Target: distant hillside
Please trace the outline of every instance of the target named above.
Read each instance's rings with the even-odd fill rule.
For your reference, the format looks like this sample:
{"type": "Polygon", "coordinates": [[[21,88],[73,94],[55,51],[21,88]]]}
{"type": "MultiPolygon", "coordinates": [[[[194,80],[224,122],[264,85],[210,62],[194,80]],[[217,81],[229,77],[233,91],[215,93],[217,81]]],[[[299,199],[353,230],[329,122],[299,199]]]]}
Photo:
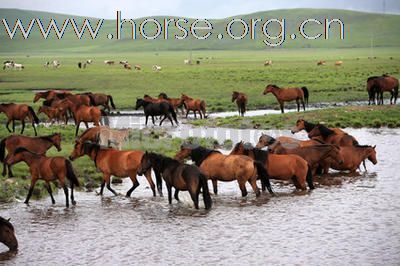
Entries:
{"type": "MultiPolygon", "coordinates": [[[[254,50],[269,48],[262,42],[266,37],[261,33],[262,24],[257,25],[257,40],[251,40],[249,36],[241,40],[232,40],[225,32],[226,25],[233,18],[240,18],[250,24],[251,19],[261,18],[265,21],[272,18],[280,19],[284,18],[286,22],[286,40],[281,47],[286,48],[329,48],[370,47],[371,41],[375,47],[400,47],[400,15],[386,15],[339,10],[317,9],[293,9],[289,10],[276,10],[243,15],[217,20],[210,20],[214,27],[213,34],[206,40],[197,40],[190,38],[183,40],[177,40],[173,38],[174,34],[182,34],[176,27],[170,28],[170,40],[161,39],[153,40],[135,39],[111,40],[107,39],[107,33],[115,34],[116,20],[105,20],[97,39],[92,40],[86,32],[82,40],[77,39],[70,24],[63,38],[59,41],[53,31],[48,39],[44,40],[40,34],[36,23],[28,40],[24,40],[19,31],[13,40],[9,40],[3,25],[0,26],[0,52],[22,52],[26,53],[58,51],[81,52],[119,52],[145,50],[217,50],[254,50]],[[306,40],[300,36],[298,28],[301,22],[309,18],[321,20],[339,18],[345,25],[345,40],[339,40],[338,27],[334,24],[330,40],[306,40]],[[292,41],[289,36],[294,33],[299,37],[292,41]],[[221,41],[216,36],[220,33],[224,33],[224,37],[221,41]]],[[[22,19],[26,28],[31,18],[40,18],[46,29],[50,19],[54,17],[60,29],[65,19],[70,18],[75,19],[80,27],[84,18],[73,16],[33,11],[10,9],[0,9],[0,19],[6,19],[12,28],[17,18],[22,19]]],[[[310,35],[324,32],[324,26],[309,23],[305,31],[310,35]]],[[[277,33],[278,28],[276,23],[271,23],[269,30],[271,35],[277,33]]],[[[96,28],[97,18],[90,18],[92,27],[96,28]]],[[[130,32],[128,28],[124,27],[123,36],[129,36],[130,32]]],[[[139,25],[145,18],[135,19],[139,33],[139,25]]],[[[234,30],[235,34],[240,32],[243,28],[239,27],[234,30]]],[[[153,17],[162,23],[164,17],[153,17]]],[[[190,19],[189,24],[194,20],[190,19]]],[[[153,31],[149,29],[149,34],[153,31]]]]}

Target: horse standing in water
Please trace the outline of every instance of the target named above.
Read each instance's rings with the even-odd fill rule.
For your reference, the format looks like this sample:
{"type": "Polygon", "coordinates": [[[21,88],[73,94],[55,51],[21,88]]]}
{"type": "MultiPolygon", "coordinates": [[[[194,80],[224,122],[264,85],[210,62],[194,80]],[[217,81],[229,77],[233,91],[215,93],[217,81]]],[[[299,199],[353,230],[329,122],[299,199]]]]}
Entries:
{"type": "Polygon", "coordinates": [[[340,147],[345,146],[353,146],[358,145],[358,141],[352,136],[348,134],[338,134],[333,130],[332,130],[321,124],[317,124],[308,134],[308,137],[311,139],[315,137],[319,137],[322,138],[322,141],[328,144],[332,144],[340,146],[340,147]]]}
{"type": "Polygon", "coordinates": [[[289,146],[293,148],[302,147],[306,147],[321,144],[321,142],[314,140],[300,140],[293,138],[282,136],[276,138],[276,139],[266,134],[262,133],[256,146],[256,148],[260,149],[264,147],[272,145],[276,142],[279,142],[285,145],[289,146]]]}
{"type": "Polygon", "coordinates": [[[152,168],[159,175],[161,174],[166,184],[168,191],[168,196],[169,204],[172,204],[172,187],[175,188],[174,198],[179,202],[179,197],[178,195],[179,191],[189,191],[191,197],[194,203],[196,209],[199,209],[199,198],[200,190],[202,190],[205,209],[210,209],[212,205],[212,200],[210,196],[206,176],[202,174],[198,167],[193,165],[183,164],[178,161],[168,157],[153,153],[147,153],[146,151],[141,160],[141,164],[138,171],[139,174],[144,174],[152,168]]]}
{"type": "Polygon", "coordinates": [[[245,155],[265,165],[265,169],[266,168],[271,179],[284,180],[292,180],[294,185],[295,185],[296,189],[306,190],[306,181],[310,189],[314,189],[311,167],[308,164],[304,159],[297,155],[291,154],[284,155],[278,154],[272,154],[267,151],[261,150],[257,148],[253,148],[250,143],[246,148],[244,142],[238,142],[235,146],[231,153],[232,154],[241,155],[245,155]]]}
{"type": "Polygon", "coordinates": [[[2,217],[0,217],[0,242],[7,246],[9,249],[9,251],[14,251],[14,252],[18,250],[18,243],[17,239],[15,235],[15,231],[13,226],[10,222],[10,221],[5,219],[2,217]]]}
{"type": "Polygon", "coordinates": [[[200,118],[200,119],[205,118],[206,118],[206,105],[205,101],[198,99],[194,99],[184,94],[182,94],[181,97],[181,99],[187,111],[186,114],[186,118],[187,118],[190,111],[193,111],[195,119],[196,118],[196,112],[199,112],[200,118]]]}
{"type": "Polygon", "coordinates": [[[16,135],[11,135],[1,140],[0,145],[0,161],[3,162],[3,171],[2,175],[6,176],[8,166],[8,176],[13,178],[13,174],[11,170],[11,166],[6,163],[8,159],[14,152],[18,147],[23,147],[27,149],[32,152],[39,154],[46,154],[44,153],[54,145],[58,152],[62,150],[61,145],[61,133],[56,133],[51,135],[39,137],[31,137],[16,135]],[[5,158],[5,153],[6,149],[8,153],[5,158]]]}
{"type": "Polygon", "coordinates": [[[59,156],[55,157],[49,157],[31,152],[25,148],[19,147],[14,152],[8,159],[6,163],[12,165],[24,161],[29,167],[31,178],[31,183],[27,197],[24,203],[29,205],[29,200],[33,192],[34,187],[37,181],[41,179],[45,181],[47,190],[51,198],[52,204],[55,204],[50,183],[50,181],[58,180],[59,184],[63,189],[66,197],[66,207],[69,207],[68,190],[66,183],[66,178],[70,181],[71,193],[71,201],[74,206],[76,204],[73,191],[75,185],[79,188],[79,182],[75,174],[71,163],[68,159],[59,156]]]}
{"type": "Polygon", "coordinates": [[[375,104],[375,96],[376,94],[378,106],[380,104],[384,105],[383,104],[383,93],[385,92],[389,92],[391,93],[390,104],[396,104],[398,96],[399,84],[399,80],[396,78],[391,76],[385,75],[381,76],[377,76],[368,78],[367,83],[367,91],[369,95],[369,106],[371,103],[375,104]]]}
{"type": "MultiPolygon", "coordinates": [[[[292,126],[291,133],[293,134],[297,133],[303,130],[304,130],[308,133],[309,133],[318,125],[307,121],[303,119],[300,119],[296,121],[296,124],[293,128],[292,126]]],[[[343,135],[347,134],[346,132],[339,128],[328,128],[333,131],[338,135],[343,135]]]]}
{"type": "MultiPolygon", "coordinates": [[[[126,197],[130,197],[131,193],[139,186],[139,182],[137,180],[137,172],[144,152],[137,150],[131,150],[121,151],[111,148],[103,148],[97,144],[89,142],[81,142],[77,141],[69,158],[73,161],[74,160],[85,155],[88,155],[95,165],[97,169],[103,173],[103,180],[101,186],[100,195],[103,195],[104,186],[107,185],[107,189],[117,196],[118,194],[111,187],[111,174],[120,178],[129,176],[132,182],[132,187],[126,192],[126,197]]],[[[145,173],[145,176],[153,192],[153,196],[156,196],[155,186],[152,179],[150,170],[145,173]]],[[[157,181],[157,187],[161,197],[162,195],[161,184],[157,181]]]]}
{"type": "Polygon", "coordinates": [[[163,93],[163,92],[159,94],[158,99],[166,100],[173,106],[176,113],[178,114],[178,109],[180,109],[182,114],[184,114],[184,111],[183,106],[184,108],[183,101],[182,102],[181,98],[169,98],[166,93],[163,93]]]}
{"type": "Polygon", "coordinates": [[[307,88],[306,87],[298,88],[281,88],[275,85],[267,85],[263,93],[265,95],[269,93],[271,93],[275,96],[278,101],[280,105],[281,112],[284,113],[284,102],[289,102],[295,100],[296,100],[298,113],[300,110],[300,101],[301,103],[305,112],[305,107],[306,103],[308,106],[309,93],[307,88]]]}
{"type": "Polygon", "coordinates": [[[273,194],[269,179],[269,174],[263,164],[245,156],[239,155],[224,155],[218,151],[214,150],[210,150],[199,146],[196,147],[191,145],[182,145],[180,151],[176,154],[175,158],[180,161],[188,157],[190,157],[205,175],[207,178],[212,180],[213,186],[214,194],[218,194],[217,181],[232,181],[237,180],[243,197],[247,196],[246,182],[250,183],[254,192],[256,197],[260,196],[260,191],[256,184],[257,176],[262,180],[263,187],[267,187],[268,191],[273,194]]]}
{"type": "Polygon", "coordinates": [[[0,113],[4,113],[7,117],[7,122],[6,126],[7,130],[11,133],[11,132],[15,132],[15,120],[20,120],[22,124],[21,134],[23,134],[25,127],[25,118],[26,120],[27,116],[31,123],[35,133],[35,136],[37,136],[37,132],[36,129],[35,124],[39,124],[39,119],[35,113],[32,107],[25,104],[18,104],[11,103],[7,104],[0,104],[0,113]],[[9,129],[9,125],[11,121],[12,123],[12,131],[9,129]]]}
{"type": "Polygon", "coordinates": [[[241,92],[233,91],[232,96],[232,102],[236,101],[237,106],[238,108],[239,116],[244,116],[244,114],[246,111],[246,107],[248,100],[248,98],[246,94],[241,92]]]}
{"type": "Polygon", "coordinates": [[[141,107],[143,107],[146,119],[145,123],[147,127],[148,117],[151,116],[153,124],[154,125],[155,124],[154,117],[155,116],[163,116],[165,117],[161,120],[159,125],[161,126],[164,120],[167,118],[170,120],[172,126],[174,125],[173,122],[174,120],[177,126],[178,124],[177,117],[173,106],[166,101],[165,100],[157,103],[158,102],[150,102],[143,99],[137,99],[135,109],[137,110],[141,107]]]}

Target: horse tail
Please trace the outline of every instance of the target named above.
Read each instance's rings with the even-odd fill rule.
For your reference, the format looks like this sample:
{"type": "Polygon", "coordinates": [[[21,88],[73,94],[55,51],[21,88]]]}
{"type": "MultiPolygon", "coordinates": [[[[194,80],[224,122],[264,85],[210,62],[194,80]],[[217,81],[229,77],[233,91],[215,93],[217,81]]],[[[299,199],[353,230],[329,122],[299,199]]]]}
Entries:
{"type": "Polygon", "coordinates": [[[204,100],[202,100],[200,104],[200,108],[203,114],[204,118],[206,118],[206,104],[204,100]]]}
{"type": "Polygon", "coordinates": [[[114,103],[113,98],[111,95],[107,95],[108,100],[109,100],[111,105],[114,110],[116,109],[116,107],[114,103]]]}
{"type": "Polygon", "coordinates": [[[39,119],[31,106],[28,106],[28,109],[33,119],[36,124],[39,124],[39,119]]]}
{"type": "Polygon", "coordinates": [[[274,194],[274,192],[273,192],[269,178],[269,176],[268,172],[266,168],[262,163],[258,161],[254,161],[254,166],[257,170],[257,173],[261,181],[267,188],[270,194],[274,194]]]}
{"type": "Polygon", "coordinates": [[[205,209],[210,209],[212,206],[212,200],[209,192],[207,180],[206,176],[205,176],[202,174],[200,174],[200,184],[202,188],[203,198],[205,206],[205,209]]]}
{"type": "Polygon", "coordinates": [[[308,163],[308,168],[307,173],[306,180],[310,189],[310,190],[315,189],[313,182],[312,170],[310,165],[308,163]]]}
{"type": "Polygon", "coordinates": [[[169,104],[169,111],[172,115],[173,118],[177,125],[179,124],[177,120],[177,116],[175,111],[173,105],[169,104]]]}
{"type": "Polygon", "coordinates": [[[67,159],[65,160],[66,168],[66,173],[67,177],[70,181],[71,182],[78,187],[80,186],[77,176],[76,176],[72,166],[72,163],[67,159]]]}
{"type": "Polygon", "coordinates": [[[5,138],[1,140],[0,145],[0,162],[3,162],[5,157],[6,142],[7,138],[5,138]]]}
{"type": "Polygon", "coordinates": [[[300,88],[302,89],[304,96],[305,102],[307,105],[308,107],[309,93],[309,92],[307,88],[305,87],[300,88]]]}

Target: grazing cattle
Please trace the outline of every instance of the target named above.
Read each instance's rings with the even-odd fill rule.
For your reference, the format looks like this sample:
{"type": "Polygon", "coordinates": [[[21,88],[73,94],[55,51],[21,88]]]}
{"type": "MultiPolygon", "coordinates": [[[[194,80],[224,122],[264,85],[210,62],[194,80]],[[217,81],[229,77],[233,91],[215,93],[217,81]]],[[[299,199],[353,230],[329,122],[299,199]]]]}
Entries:
{"type": "Polygon", "coordinates": [[[196,60],[196,65],[200,65],[201,61],[200,60],[196,60]]]}
{"type": "Polygon", "coordinates": [[[141,70],[141,66],[139,65],[135,65],[134,68],[136,70],[141,70]]]}
{"type": "Polygon", "coordinates": [[[21,64],[14,63],[13,68],[16,70],[21,70],[25,68],[25,66],[21,64]]]}
{"type": "Polygon", "coordinates": [[[110,60],[105,60],[104,62],[105,64],[110,66],[115,64],[115,62],[110,60]]]}
{"type": "Polygon", "coordinates": [[[6,61],[3,66],[3,70],[8,69],[13,69],[14,67],[14,62],[12,61],[10,62],[6,61]]]}
{"type": "Polygon", "coordinates": [[[131,65],[127,63],[128,64],[124,64],[124,68],[128,70],[131,70],[132,69],[131,65]]]}
{"type": "Polygon", "coordinates": [[[59,61],[58,60],[54,60],[53,63],[53,68],[59,68],[61,65],[59,61]]]}
{"type": "Polygon", "coordinates": [[[80,62],[78,62],[78,68],[81,69],[82,67],[82,63],[80,62]]]}
{"type": "Polygon", "coordinates": [[[264,66],[269,66],[273,64],[272,60],[267,60],[264,62],[264,66]]]}
{"type": "Polygon", "coordinates": [[[162,70],[162,67],[158,65],[153,65],[152,69],[153,71],[158,72],[162,70]]]}
{"type": "Polygon", "coordinates": [[[88,64],[92,64],[93,60],[89,59],[85,62],[88,64]]]}
{"type": "Polygon", "coordinates": [[[129,63],[128,62],[127,60],[122,60],[124,61],[120,61],[119,64],[125,65],[129,63]]]}
{"type": "Polygon", "coordinates": [[[50,64],[49,60],[48,62],[47,60],[44,65],[44,67],[48,68],[50,64]]]}
{"type": "Polygon", "coordinates": [[[188,59],[185,59],[184,62],[185,65],[190,65],[191,63],[192,62],[188,59]]]}
{"type": "Polygon", "coordinates": [[[336,61],[335,64],[335,66],[342,66],[343,65],[343,61],[336,61]]]}
{"type": "Polygon", "coordinates": [[[319,61],[318,63],[317,61],[317,66],[322,66],[326,65],[326,61],[319,61]]]}

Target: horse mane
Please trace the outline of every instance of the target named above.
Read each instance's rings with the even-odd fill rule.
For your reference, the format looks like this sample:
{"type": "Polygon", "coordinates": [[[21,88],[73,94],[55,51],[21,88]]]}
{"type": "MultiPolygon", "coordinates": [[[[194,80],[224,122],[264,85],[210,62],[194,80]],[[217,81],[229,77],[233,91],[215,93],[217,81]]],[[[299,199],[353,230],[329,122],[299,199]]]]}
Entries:
{"type": "Polygon", "coordinates": [[[203,161],[210,155],[214,153],[222,153],[220,151],[205,148],[200,146],[198,146],[198,147],[191,150],[191,157],[197,166],[200,166],[203,161]]]}
{"type": "Polygon", "coordinates": [[[370,81],[374,79],[379,78],[379,76],[374,76],[370,77],[366,80],[369,81],[370,81]]]}
{"type": "Polygon", "coordinates": [[[305,121],[307,120],[302,120],[304,121],[304,124],[306,132],[310,132],[316,125],[316,124],[309,122],[305,121]]]}
{"type": "Polygon", "coordinates": [[[280,87],[274,84],[271,84],[273,85],[269,85],[277,89],[282,89],[280,87]]]}
{"type": "Polygon", "coordinates": [[[14,103],[3,103],[0,105],[8,107],[9,106],[14,105],[14,103]]]}
{"type": "Polygon", "coordinates": [[[334,131],[325,126],[321,124],[318,124],[317,126],[320,132],[323,137],[328,137],[330,135],[334,134],[334,131]]]}
{"type": "Polygon", "coordinates": [[[0,226],[4,226],[8,227],[14,231],[14,227],[13,226],[9,221],[10,220],[5,219],[2,217],[0,217],[0,226]]]}
{"type": "Polygon", "coordinates": [[[372,146],[368,145],[362,145],[356,144],[358,145],[354,145],[354,147],[359,148],[365,148],[363,149],[368,148],[372,148],[372,146]]]}
{"type": "Polygon", "coordinates": [[[245,155],[249,155],[250,152],[253,152],[254,156],[254,158],[256,161],[265,162],[268,160],[268,156],[269,152],[258,148],[252,147],[254,146],[250,143],[243,144],[245,155]]]}
{"type": "Polygon", "coordinates": [[[158,95],[165,99],[169,100],[170,99],[166,93],[162,92],[158,95]]]}

